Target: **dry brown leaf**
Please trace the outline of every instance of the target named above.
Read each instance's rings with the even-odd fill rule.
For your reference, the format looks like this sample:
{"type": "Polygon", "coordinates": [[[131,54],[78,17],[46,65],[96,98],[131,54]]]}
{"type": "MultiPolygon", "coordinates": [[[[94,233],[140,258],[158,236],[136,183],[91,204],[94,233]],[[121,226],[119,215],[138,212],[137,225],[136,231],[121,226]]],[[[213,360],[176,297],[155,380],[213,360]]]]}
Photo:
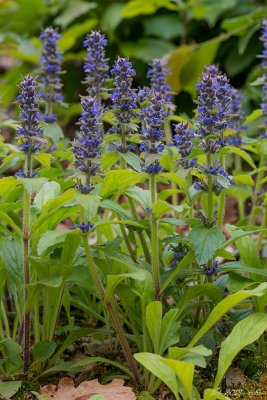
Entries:
{"type": "Polygon", "coordinates": [[[82,382],[79,386],[75,388],[73,379],[68,378],[64,378],[59,381],[58,386],[54,385],[47,385],[40,389],[40,394],[47,394],[48,396],[45,400],[86,400],[90,399],[93,395],[98,394],[102,394],[105,400],[135,400],[136,398],[135,394],[133,393],[132,388],[124,386],[124,381],[119,379],[114,379],[111,383],[104,385],[100,384],[97,380],[86,381],[82,382]]]}

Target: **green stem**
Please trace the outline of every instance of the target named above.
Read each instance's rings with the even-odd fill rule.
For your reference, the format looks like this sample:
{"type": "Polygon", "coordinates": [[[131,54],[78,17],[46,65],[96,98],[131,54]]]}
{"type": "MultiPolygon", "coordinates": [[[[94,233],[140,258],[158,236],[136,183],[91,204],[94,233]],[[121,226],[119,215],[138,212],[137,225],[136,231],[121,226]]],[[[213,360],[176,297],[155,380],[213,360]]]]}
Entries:
{"type": "Polygon", "coordinates": [[[255,206],[257,201],[258,193],[260,189],[261,185],[261,183],[260,183],[263,177],[264,172],[263,168],[265,163],[265,156],[264,152],[260,151],[260,158],[259,169],[256,180],[253,196],[251,202],[251,212],[249,220],[249,224],[252,225],[254,224],[255,220],[255,206]]]}
{"type": "MultiPolygon", "coordinates": [[[[264,215],[262,221],[261,228],[263,228],[263,229],[267,227],[267,210],[265,206],[264,211],[264,215]]],[[[259,236],[259,238],[257,244],[257,250],[259,251],[261,247],[262,241],[264,234],[261,232],[259,236]]]]}
{"type": "Polygon", "coordinates": [[[8,324],[8,319],[5,308],[3,301],[1,301],[1,314],[5,329],[6,334],[4,335],[8,338],[12,337],[11,336],[10,333],[9,322],[8,324]]]}
{"type": "Polygon", "coordinates": [[[113,295],[109,301],[106,300],[105,291],[104,287],[99,277],[90,249],[88,240],[88,236],[87,234],[83,236],[83,243],[85,251],[87,261],[90,273],[93,279],[99,294],[101,300],[105,304],[110,316],[119,339],[126,358],[133,374],[135,384],[138,389],[141,387],[141,380],[137,366],[132,354],[124,333],[120,323],[120,320],[117,311],[113,295]]]}
{"type": "MultiPolygon", "coordinates": [[[[160,300],[161,295],[160,292],[160,284],[159,261],[159,257],[158,234],[158,220],[155,216],[152,210],[151,215],[151,234],[152,256],[152,271],[154,286],[154,295],[156,300],[160,300]]],[[[154,205],[156,201],[156,183],[155,174],[151,174],[150,179],[150,183],[151,205],[153,211],[153,205],[154,205]]]]}
{"type": "MultiPolygon", "coordinates": [[[[212,223],[213,219],[213,180],[211,175],[208,175],[208,190],[207,209],[207,218],[209,223],[212,223]]],[[[208,169],[211,167],[212,163],[212,157],[211,153],[207,153],[206,159],[207,163],[207,167],[208,169]]]]}
{"type": "MultiPolygon", "coordinates": [[[[223,191],[219,194],[219,198],[218,203],[219,201],[218,210],[218,218],[217,225],[220,229],[222,226],[224,216],[225,206],[225,196],[223,192],[223,191]]],[[[225,158],[223,155],[221,158],[221,165],[224,170],[225,168],[225,158]]]]}

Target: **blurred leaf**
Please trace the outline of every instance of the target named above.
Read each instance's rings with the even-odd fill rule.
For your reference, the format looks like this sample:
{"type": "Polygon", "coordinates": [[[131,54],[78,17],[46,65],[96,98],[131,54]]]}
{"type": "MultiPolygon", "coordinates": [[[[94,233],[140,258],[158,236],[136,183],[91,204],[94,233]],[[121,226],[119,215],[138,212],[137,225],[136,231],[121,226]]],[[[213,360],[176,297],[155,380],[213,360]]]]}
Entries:
{"type": "Polygon", "coordinates": [[[113,3],[108,6],[104,11],[101,22],[102,29],[105,31],[110,31],[111,34],[117,27],[122,20],[123,18],[121,12],[125,5],[125,3],[113,3]]]}
{"type": "Polygon", "coordinates": [[[122,11],[122,16],[125,18],[133,18],[137,16],[145,14],[146,15],[150,14],[154,14],[159,8],[166,8],[170,10],[178,10],[178,6],[174,4],[172,0],[150,0],[145,2],[142,0],[130,0],[125,6],[122,11]]]}
{"type": "MultiPolygon", "coordinates": [[[[61,39],[59,40],[59,44],[60,50],[65,52],[74,46],[76,42],[81,36],[86,34],[92,30],[96,25],[98,20],[94,19],[87,19],[86,21],[76,24],[63,32],[62,35],[61,39]]],[[[75,57],[77,57],[77,54],[75,54],[75,57]]],[[[80,104],[79,107],[80,109],[80,104]]]]}
{"type": "Polygon", "coordinates": [[[262,109],[258,109],[254,110],[250,115],[248,115],[244,123],[244,125],[248,125],[255,120],[262,116],[262,109]]]}
{"type": "Polygon", "coordinates": [[[32,350],[32,356],[34,361],[39,361],[43,362],[47,360],[51,357],[55,350],[57,346],[58,345],[54,342],[48,341],[43,341],[36,344],[35,344],[32,350]]]}
{"type": "Polygon", "coordinates": [[[54,143],[58,143],[60,139],[64,138],[64,135],[61,127],[56,123],[46,124],[47,123],[42,123],[41,125],[40,123],[42,130],[43,128],[44,134],[43,132],[44,136],[45,136],[51,139],[54,143]]]}
{"type": "Polygon", "coordinates": [[[145,35],[150,36],[150,35],[162,38],[168,40],[178,37],[183,36],[185,29],[183,24],[179,17],[173,14],[169,15],[165,15],[157,16],[157,15],[150,18],[144,20],[144,25],[145,35]]]}
{"type": "Polygon", "coordinates": [[[9,399],[14,395],[15,395],[20,388],[21,386],[22,381],[7,381],[5,382],[1,382],[0,385],[0,395],[5,399],[9,399]]]}
{"type": "Polygon", "coordinates": [[[189,10],[190,18],[198,20],[206,20],[211,28],[213,27],[219,18],[224,12],[234,8],[237,4],[237,0],[226,0],[222,1],[206,0],[200,0],[191,2],[191,6],[189,10]]]}
{"type": "Polygon", "coordinates": [[[181,72],[184,66],[190,64],[193,56],[194,47],[191,45],[181,45],[167,56],[167,66],[171,72],[168,76],[168,81],[173,91],[178,93],[182,90],[183,86],[181,79],[181,72]]]}
{"type": "Polygon", "coordinates": [[[22,184],[27,192],[30,194],[34,193],[38,193],[46,182],[49,180],[45,178],[24,178],[18,177],[17,180],[22,183],[22,184]]]}
{"type": "Polygon", "coordinates": [[[141,60],[145,62],[150,62],[154,58],[161,58],[165,55],[171,52],[175,49],[175,45],[170,42],[160,39],[142,38],[135,42],[124,42],[120,44],[120,49],[122,53],[125,57],[130,57],[128,58],[134,57],[141,60]]]}
{"type": "Polygon", "coordinates": [[[95,8],[96,8],[97,4],[96,2],[87,2],[79,0],[74,1],[76,2],[69,2],[69,6],[68,7],[63,9],[63,12],[54,20],[55,24],[60,26],[63,28],[65,28],[77,18],[95,8]]]}
{"type": "Polygon", "coordinates": [[[260,23],[253,25],[246,33],[239,38],[238,43],[238,53],[241,55],[243,55],[251,38],[256,31],[260,28],[260,23]]]}

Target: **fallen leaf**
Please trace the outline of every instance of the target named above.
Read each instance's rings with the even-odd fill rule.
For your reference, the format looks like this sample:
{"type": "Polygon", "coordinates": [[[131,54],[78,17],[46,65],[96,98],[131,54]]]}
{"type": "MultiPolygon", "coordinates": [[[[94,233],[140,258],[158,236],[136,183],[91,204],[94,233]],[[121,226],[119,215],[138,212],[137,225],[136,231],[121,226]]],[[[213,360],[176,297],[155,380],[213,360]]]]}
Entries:
{"type": "Polygon", "coordinates": [[[40,389],[40,394],[47,394],[46,400],[89,400],[93,395],[102,394],[105,400],[135,400],[136,396],[135,395],[130,387],[124,386],[124,381],[119,379],[114,379],[111,383],[104,385],[100,384],[98,380],[84,381],[77,387],[74,386],[74,381],[69,378],[64,378],[59,381],[58,386],[54,385],[47,385],[40,389]]]}

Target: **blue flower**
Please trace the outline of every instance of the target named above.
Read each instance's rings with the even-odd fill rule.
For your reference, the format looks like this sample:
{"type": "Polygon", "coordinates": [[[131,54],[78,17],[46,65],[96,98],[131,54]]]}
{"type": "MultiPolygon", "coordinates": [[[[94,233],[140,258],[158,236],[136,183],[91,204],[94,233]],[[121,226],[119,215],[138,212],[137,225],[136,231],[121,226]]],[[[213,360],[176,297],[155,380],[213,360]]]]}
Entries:
{"type": "Polygon", "coordinates": [[[225,74],[221,75],[212,75],[208,73],[204,73],[196,87],[198,92],[197,105],[198,103],[198,115],[196,119],[199,125],[196,133],[204,139],[211,135],[217,139],[211,141],[212,147],[208,140],[203,141],[203,147],[206,151],[213,152],[217,152],[219,149],[218,145],[223,145],[224,141],[223,132],[229,127],[231,95],[231,87],[225,74]]]}
{"type": "Polygon", "coordinates": [[[88,223],[82,222],[84,223],[77,224],[75,227],[80,229],[83,233],[88,233],[90,229],[91,229],[95,226],[93,224],[89,222],[88,223]]]}
{"type": "Polygon", "coordinates": [[[39,38],[43,42],[43,46],[42,53],[40,59],[42,63],[40,80],[43,88],[43,93],[41,93],[42,98],[46,101],[48,105],[45,113],[43,117],[44,121],[48,123],[55,122],[57,118],[55,114],[52,114],[51,108],[51,104],[62,103],[63,101],[62,86],[63,86],[60,75],[62,74],[62,56],[58,49],[58,41],[61,36],[56,29],[50,27],[43,30],[39,38]]]}
{"type": "Polygon", "coordinates": [[[79,120],[80,130],[80,135],[78,139],[73,141],[73,151],[75,158],[75,164],[78,169],[85,174],[86,182],[85,184],[79,182],[76,187],[83,193],[90,193],[94,188],[90,181],[92,176],[96,175],[101,167],[100,162],[102,135],[100,119],[100,105],[94,98],[88,97],[81,97],[82,114],[79,120]]]}
{"type": "Polygon", "coordinates": [[[217,260],[212,260],[212,265],[210,266],[207,264],[202,265],[201,267],[203,268],[204,272],[207,276],[211,276],[220,272],[220,266],[218,264],[217,260]]]}
{"type": "Polygon", "coordinates": [[[144,142],[140,144],[139,150],[143,153],[143,157],[145,161],[148,156],[151,161],[148,163],[144,163],[142,170],[147,173],[152,174],[159,173],[162,168],[158,161],[161,157],[160,154],[163,150],[164,146],[161,140],[164,134],[164,122],[167,114],[164,108],[165,103],[165,99],[163,93],[153,93],[150,99],[150,105],[146,106],[142,111],[143,115],[144,126],[142,130],[142,134],[144,142]]]}
{"type": "Polygon", "coordinates": [[[241,137],[242,131],[246,129],[247,127],[243,125],[245,120],[245,116],[242,105],[243,96],[237,89],[233,88],[232,87],[231,94],[231,100],[230,107],[231,121],[230,119],[229,127],[235,130],[235,134],[233,135],[228,136],[226,141],[228,145],[232,145],[238,147],[240,147],[243,142],[242,138],[241,137]]]}
{"type": "Polygon", "coordinates": [[[205,67],[205,73],[209,74],[211,77],[215,77],[217,75],[223,74],[222,73],[219,69],[219,65],[215,64],[211,64],[206,66],[205,67]]]}
{"type": "Polygon", "coordinates": [[[85,82],[87,85],[87,91],[89,96],[92,97],[96,96],[99,99],[100,94],[105,91],[104,85],[106,80],[108,77],[109,66],[108,65],[108,61],[105,56],[105,49],[108,43],[104,35],[97,31],[92,31],[86,38],[83,43],[83,44],[87,51],[87,54],[84,59],[84,70],[86,74],[86,78],[85,82]]]}
{"type": "Polygon", "coordinates": [[[170,71],[165,66],[165,64],[163,60],[159,59],[154,59],[147,73],[147,77],[150,79],[152,92],[158,93],[158,92],[162,93],[164,97],[166,102],[170,102],[172,101],[172,97],[170,93],[170,87],[168,84],[167,79],[167,75],[168,75],[170,71]]]}
{"type": "Polygon", "coordinates": [[[19,120],[20,118],[21,127],[17,129],[18,142],[20,146],[20,150],[26,153],[30,153],[30,154],[38,152],[42,147],[39,141],[40,136],[43,134],[43,130],[39,127],[40,117],[39,105],[37,99],[37,84],[35,80],[32,76],[28,75],[29,76],[24,77],[19,87],[20,89],[20,93],[17,98],[20,109],[19,120]]]}
{"type": "Polygon", "coordinates": [[[186,123],[181,122],[177,124],[176,124],[174,128],[175,133],[176,133],[173,138],[174,143],[178,148],[181,158],[179,161],[179,165],[180,164],[186,169],[194,167],[197,163],[197,159],[193,158],[194,159],[184,159],[187,157],[191,155],[193,145],[192,143],[192,139],[194,136],[194,132],[188,128],[188,124],[186,123]]]}

